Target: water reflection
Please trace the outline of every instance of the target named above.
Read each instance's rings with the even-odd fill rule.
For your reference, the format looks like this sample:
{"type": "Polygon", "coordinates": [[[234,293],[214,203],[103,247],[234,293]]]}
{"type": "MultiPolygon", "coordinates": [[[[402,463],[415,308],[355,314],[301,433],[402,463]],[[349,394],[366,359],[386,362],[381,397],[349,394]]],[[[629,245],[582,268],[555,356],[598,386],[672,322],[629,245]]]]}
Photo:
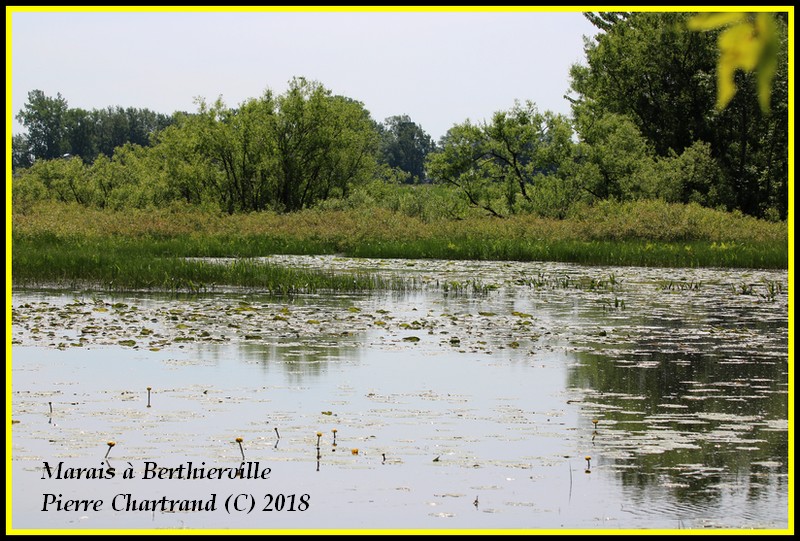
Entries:
{"type": "MultiPolygon", "coordinates": [[[[32,458],[62,452],[76,456],[114,435],[126,456],[231,461],[244,458],[233,438],[246,435],[248,459],[275,460],[277,473],[286,472],[287,489],[296,490],[300,480],[316,498],[331,498],[314,527],[353,527],[346,514],[356,512],[371,527],[554,528],[612,526],[639,528],[772,527],[786,525],[788,493],[788,302],[785,290],[773,299],[735,292],[737,283],[766,279],[786,284],[786,272],[590,268],[551,264],[424,261],[400,264],[400,271],[430,286],[420,291],[367,295],[312,296],[283,299],[233,292],[177,298],[170,296],[14,292],[12,312],[15,389],[15,480],[24,479],[32,458]],[[436,288],[470,280],[496,286],[482,289],[436,288]],[[670,290],[662,284],[678,279],[698,286],[670,290]],[[437,508],[422,518],[415,514],[421,504],[437,508]]],[[[323,258],[299,259],[303,264],[397,271],[397,263],[323,258]]],[[[192,517],[190,526],[217,525],[205,516],[192,517]]],[[[287,517],[273,517],[285,527],[298,527],[287,517]]],[[[174,527],[173,517],[159,517],[159,525],[174,527]]],[[[123,517],[136,528],[135,517],[123,517]]]]}
{"type": "Polygon", "coordinates": [[[613,466],[625,487],[636,487],[642,497],[655,487],[665,488],[680,505],[717,506],[729,499],[724,487],[745,485],[744,493],[751,504],[787,482],[788,434],[778,428],[786,425],[788,412],[787,375],[787,320],[780,316],[763,317],[763,305],[748,311],[730,307],[727,296],[712,303],[707,296],[702,302],[682,303],[680,312],[671,307],[671,317],[657,317],[670,307],[658,304],[651,313],[641,313],[617,323],[615,333],[624,338],[608,343],[577,340],[570,355],[577,362],[568,374],[569,386],[582,391],[586,415],[599,418],[593,443],[602,454],[613,459],[613,466]]]}
{"type": "Polygon", "coordinates": [[[358,346],[358,342],[349,343],[352,339],[340,342],[311,344],[294,342],[286,343],[264,344],[242,344],[238,350],[237,355],[241,361],[256,364],[262,368],[265,374],[275,369],[284,372],[290,383],[296,384],[310,378],[312,381],[324,375],[332,366],[337,367],[344,365],[351,367],[356,367],[363,352],[358,346]]]}

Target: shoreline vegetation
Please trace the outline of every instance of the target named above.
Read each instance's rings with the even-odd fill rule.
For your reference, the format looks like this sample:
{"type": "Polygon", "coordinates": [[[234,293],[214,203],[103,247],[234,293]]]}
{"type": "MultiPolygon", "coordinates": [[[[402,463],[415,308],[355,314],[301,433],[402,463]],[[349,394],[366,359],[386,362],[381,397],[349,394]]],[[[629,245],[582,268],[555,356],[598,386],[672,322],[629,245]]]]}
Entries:
{"type": "Polygon", "coordinates": [[[197,96],[195,112],[176,111],[169,115],[146,109],[119,106],[88,110],[69,106],[66,98],[34,88],[15,117],[26,131],[11,136],[12,280],[14,287],[85,287],[120,290],[202,291],[224,287],[242,287],[270,293],[420,289],[414,278],[293,268],[261,258],[271,255],[332,255],[361,258],[535,261],[615,266],[788,269],[791,215],[789,20],[787,12],[706,14],[693,12],[614,12],[583,13],[598,32],[584,43],[585,60],[569,67],[569,115],[543,110],[531,99],[519,99],[482,120],[456,122],[436,141],[406,113],[378,120],[357,97],[336,94],[321,82],[294,75],[283,93],[270,89],[234,105],[197,96]]]}
{"type": "Polygon", "coordinates": [[[501,218],[473,215],[461,219],[412,216],[405,212],[375,206],[311,209],[291,213],[255,212],[230,215],[217,211],[185,206],[149,210],[131,209],[120,211],[92,209],[75,204],[43,203],[12,214],[12,283],[14,287],[92,287],[111,290],[203,291],[225,286],[242,287],[280,295],[326,291],[354,292],[413,288],[400,278],[389,279],[366,273],[344,275],[326,271],[286,268],[255,259],[270,255],[335,255],[370,258],[496,260],[571,262],[589,265],[788,269],[788,223],[760,220],[737,213],[722,212],[691,204],[671,204],[660,201],[606,202],[577,208],[565,219],[552,219],[523,215],[501,218]],[[225,266],[194,258],[234,258],[225,266]]]}

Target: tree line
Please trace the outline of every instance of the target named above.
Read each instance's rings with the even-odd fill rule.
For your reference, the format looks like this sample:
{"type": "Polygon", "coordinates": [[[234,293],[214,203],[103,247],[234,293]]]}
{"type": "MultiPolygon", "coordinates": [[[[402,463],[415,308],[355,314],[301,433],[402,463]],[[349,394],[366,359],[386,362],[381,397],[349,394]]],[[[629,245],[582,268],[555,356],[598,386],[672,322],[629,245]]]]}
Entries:
{"type": "Polygon", "coordinates": [[[471,205],[497,217],[525,211],[562,218],[576,202],[654,198],[671,202],[694,203],[771,219],[786,219],[788,208],[788,57],[786,17],[775,16],[777,55],[768,110],[763,109],[762,85],[755,74],[740,70],[735,73],[736,94],[720,109],[716,91],[720,73],[717,39],[721,31],[693,32],[686,29],[690,13],[643,13],[607,12],[585,14],[598,30],[597,37],[585,40],[586,63],[572,65],[570,76],[571,117],[538,110],[535,102],[516,102],[485,121],[456,123],[437,143],[407,115],[397,115],[376,123],[360,101],[334,94],[318,82],[296,77],[281,96],[269,90],[232,108],[220,98],[210,103],[198,98],[196,112],[165,115],[142,109],[116,107],[90,111],[70,108],[60,94],[53,98],[33,90],[17,117],[28,133],[12,137],[15,205],[49,198],[112,208],[159,206],[178,201],[188,204],[213,205],[228,213],[267,210],[290,212],[314,206],[327,199],[348,199],[354,190],[377,178],[390,183],[442,183],[450,186],[471,205]]]}

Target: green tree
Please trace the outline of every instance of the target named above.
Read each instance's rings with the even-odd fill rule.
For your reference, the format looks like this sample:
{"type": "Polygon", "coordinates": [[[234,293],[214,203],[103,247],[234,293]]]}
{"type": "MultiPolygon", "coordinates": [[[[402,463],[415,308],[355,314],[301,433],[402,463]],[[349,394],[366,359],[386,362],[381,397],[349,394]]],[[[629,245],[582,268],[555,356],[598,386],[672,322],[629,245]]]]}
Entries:
{"type": "Polygon", "coordinates": [[[97,146],[96,127],[94,119],[91,112],[78,108],[74,108],[66,110],[65,120],[66,136],[68,153],[74,156],[80,156],[85,163],[91,163],[97,155],[97,146]]]}
{"type": "Polygon", "coordinates": [[[572,159],[573,145],[571,140],[572,130],[566,117],[548,112],[541,114],[532,102],[528,101],[524,105],[518,102],[510,110],[496,112],[490,121],[475,126],[468,121],[449,130],[442,140],[440,151],[431,155],[428,162],[429,173],[434,181],[448,183],[460,189],[472,205],[479,207],[496,216],[520,210],[531,210],[534,202],[533,192],[544,178],[560,178],[563,165],[572,159]]]}
{"type": "Polygon", "coordinates": [[[33,157],[29,141],[26,135],[22,134],[16,134],[12,136],[12,170],[15,171],[29,167],[33,164],[33,157]]]}
{"type": "Polygon", "coordinates": [[[120,146],[124,145],[129,139],[130,128],[128,118],[121,107],[112,107],[110,106],[104,109],[94,110],[93,112],[97,142],[97,152],[112,158],[115,149],[120,146]]]}
{"type": "Polygon", "coordinates": [[[381,139],[381,150],[382,160],[390,167],[399,169],[407,174],[409,182],[416,183],[425,182],[427,179],[425,175],[425,161],[429,153],[435,149],[435,144],[431,137],[417,124],[413,122],[408,115],[399,115],[387,118],[380,127],[381,139]]]}
{"type": "Polygon", "coordinates": [[[582,167],[582,187],[596,198],[601,199],[613,198],[617,200],[634,199],[641,197],[644,190],[643,180],[653,163],[652,151],[648,147],[648,143],[634,123],[627,116],[611,113],[606,113],[599,117],[579,115],[576,119],[576,127],[581,135],[580,160],[582,167]]]}
{"type": "Polygon", "coordinates": [[[352,186],[364,183],[373,176],[377,166],[378,134],[368,112],[360,102],[341,96],[335,96],[321,84],[301,77],[291,81],[287,92],[277,98],[278,114],[273,128],[279,163],[276,172],[276,183],[278,188],[277,205],[282,212],[298,210],[330,197],[346,197],[352,186]]]}
{"type": "Polygon", "coordinates": [[[176,177],[169,185],[188,201],[211,197],[227,212],[271,210],[289,212],[312,206],[317,202],[332,197],[346,197],[352,188],[374,177],[377,167],[378,134],[373,121],[361,103],[332,93],[320,84],[301,78],[291,80],[287,93],[275,97],[269,90],[261,98],[247,100],[235,108],[228,107],[221,98],[210,104],[198,99],[198,113],[184,118],[181,123],[156,135],[153,153],[165,159],[164,164],[176,177]]]}
{"type": "MultiPolygon", "coordinates": [[[[715,193],[698,194],[710,205],[736,208],[751,215],[764,216],[771,209],[785,219],[788,202],[788,82],[787,37],[785,20],[777,17],[778,59],[771,98],[772,108],[769,114],[763,113],[757,96],[759,85],[756,74],[740,71],[735,74],[737,93],[723,110],[717,107],[718,58],[717,31],[699,32],[687,30],[687,20],[695,14],[638,12],[621,14],[591,14],[587,16],[602,32],[592,40],[585,41],[586,65],[573,65],[571,72],[571,89],[578,96],[573,99],[574,117],[601,117],[607,113],[624,115],[632,121],[657,155],[663,158],[679,155],[697,142],[707,142],[721,174],[715,193]],[[730,194],[734,199],[727,202],[723,194],[730,194]]],[[[592,121],[582,120],[584,126],[592,125],[592,121]]]]}
{"type": "Polygon", "coordinates": [[[274,160],[275,150],[271,132],[275,114],[275,101],[268,90],[261,98],[247,100],[236,109],[231,109],[219,98],[209,107],[202,99],[198,101],[199,113],[190,119],[188,126],[198,141],[198,150],[222,175],[207,177],[211,183],[209,187],[225,210],[230,213],[240,210],[264,210],[274,198],[275,190],[272,172],[277,165],[274,160]]]}
{"type": "Polygon", "coordinates": [[[66,118],[68,107],[67,101],[59,94],[54,98],[46,96],[43,91],[37,89],[28,93],[28,99],[23,108],[16,116],[17,120],[26,128],[29,147],[34,160],[60,158],[67,150],[67,144],[66,118]]]}
{"type": "Polygon", "coordinates": [[[17,139],[18,160],[13,167],[24,167],[22,146],[23,141],[27,142],[30,159],[53,159],[68,155],[81,157],[85,163],[92,163],[99,153],[111,157],[117,147],[130,143],[141,146],[149,146],[151,136],[175,122],[175,117],[157,113],[148,109],[113,107],[90,111],[78,108],[69,108],[66,100],[59,94],[54,98],[46,96],[40,89],[29,92],[26,104],[16,116],[28,133],[19,135],[25,139],[17,139]]]}
{"type": "Polygon", "coordinates": [[[152,166],[158,170],[164,190],[162,196],[163,201],[180,201],[193,206],[208,202],[219,203],[221,199],[220,190],[224,193],[224,175],[201,148],[201,132],[188,126],[197,115],[182,115],[177,115],[173,124],[155,133],[152,138],[152,146],[149,151],[152,166]]]}

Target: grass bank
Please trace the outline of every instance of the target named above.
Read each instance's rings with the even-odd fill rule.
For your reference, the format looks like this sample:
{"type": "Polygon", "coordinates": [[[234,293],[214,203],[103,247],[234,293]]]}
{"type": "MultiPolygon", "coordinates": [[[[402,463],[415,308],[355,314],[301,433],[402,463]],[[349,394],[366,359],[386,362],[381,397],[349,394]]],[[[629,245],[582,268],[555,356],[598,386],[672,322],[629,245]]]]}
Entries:
{"type": "Polygon", "coordinates": [[[720,212],[693,205],[672,205],[660,202],[606,203],[574,210],[570,219],[558,220],[519,216],[503,219],[484,217],[426,220],[381,208],[338,210],[311,210],[285,215],[267,213],[229,215],[189,208],[174,209],[109,211],[62,204],[44,204],[12,217],[12,278],[15,285],[92,282],[106,287],[188,289],[211,285],[231,285],[253,287],[275,292],[401,288],[402,284],[385,282],[368,275],[348,276],[273,267],[245,259],[223,266],[183,259],[187,257],[251,258],[273,254],[338,254],[357,257],[556,261],[588,264],[690,267],[788,268],[788,231],[786,223],[771,223],[736,214],[720,212]]]}

